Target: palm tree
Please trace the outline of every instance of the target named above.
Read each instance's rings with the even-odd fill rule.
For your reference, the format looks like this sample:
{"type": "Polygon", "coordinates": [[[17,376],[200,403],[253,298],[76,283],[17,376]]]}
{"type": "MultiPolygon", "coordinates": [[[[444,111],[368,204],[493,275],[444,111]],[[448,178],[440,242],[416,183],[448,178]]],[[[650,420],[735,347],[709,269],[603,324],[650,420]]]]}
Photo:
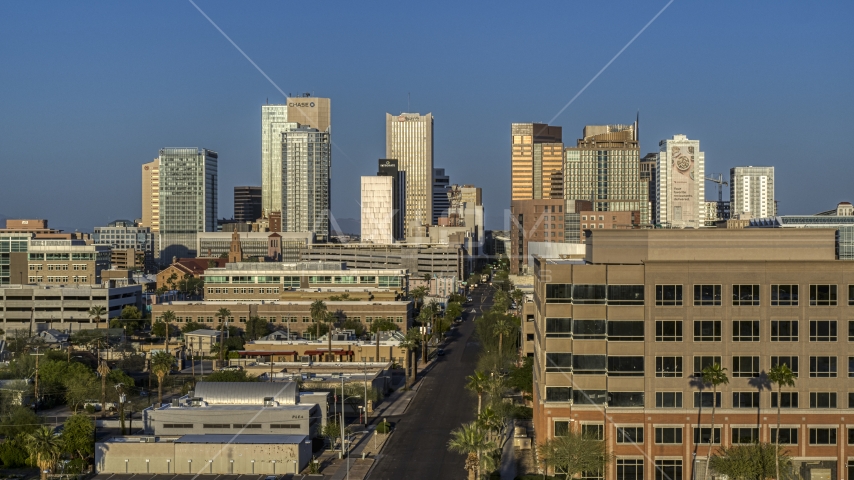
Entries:
{"type": "Polygon", "coordinates": [[[225,342],[225,323],[227,318],[231,317],[231,312],[228,308],[222,307],[217,312],[217,316],[220,320],[220,336],[219,341],[220,345],[219,354],[219,362],[221,368],[224,363],[224,354],[225,350],[224,346],[225,342]]]}
{"type": "Polygon", "coordinates": [[[769,381],[777,385],[778,392],[777,399],[777,435],[775,441],[775,479],[780,479],[779,470],[779,459],[780,429],[781,421],[782,387],[794,387],[796,376],[786,363],[776,365],[769,370],[768,377],[769,381]]]}
{"type": "Polygon", "coordinates": [[[426,287],[421,286],[410,290],[409,295],[415,302],[416,308],[426,295],[427,295],[428,291],[426,287]]]}
{"type": "Polygon", "coordinates": [[[503,355],[503,339],[504,335],[510,335],[515,329],[515,325],[508,319],[506,315],[500,315],[496,321],[493,326],[493,333],[499,336],[499,344],[498,348],[499,356],[503,355]]]}
{"type": "Polygon", "coordinates": [[[428,326],[433,317],[433,314],[429,305],[422,308],[417,319],[423,328],[422,333],[422,363],[426,364],[428,356],[428,343],[429,339],[428,326]]]}
{"type": "Polygon", "coordinates": [[[172,310],[168,310],[162,313],[161,319],[165,324],[165,349],[168,354],[169,348],[168,344],[169,340],[169,335],[170,323],[175,320],[175,314],[172,310]]]}
{"type": "Polygon", "coordinates": [[[466,387],[469,390],[475,392],[478,396],[478,405],[477,414],[480,415],[482,410],[482,397],[488,386],[489,378],[483,371],[475,371],[473,375],[466,377],[467,382],[466,387]]]}
{"type": "Polygon", "coordinates": [[[517,309],[521,309],[522,303],[525,298],[525,294],[521,290],[517,288],[512,291],[510,295],[513,300],[517,305],[517,309]]]}
{"type": "Polygon", "coordinates": [[[55,436],[52,428],[48,426],[42,426],[32,433],[24,435],[24,444],[30,460],[39,468],[41,476],[41,480],[46,480],[48,471],[53,467],[57,459],[62,452],[61,443],[59,437],[55,436]]]}
{"type": "Polygon", "coordinates": [[[160,404],[162,404],[162,383],[164,378],[171,370],[175,360],[170,354],[161,351],[154,354],[151,359],[150,364],[150,369],[152,373],[154,373],[158,381],[158,399],[160,404]]]}
{"type": "Polygon", "coordinates": [[[404,342],[407,346],[401,348],[407,348],[405,360],[411,364],[411,374],[409,383],[410,388],[417,378],[417,349],[420,343],[420,337],[417,330],[412,329],[407,331],[404,342]]]}
{"type": "Polygon", "coordinates": [[[331,339],[333,333],[333,329],[335,325],[338,320],[337,314],[329,312],[324,317],[324,322],[328,324],[328,329],[326,334],[328,341],[328,348],[327,361],[334,362],[334,357],[332,351],[331,339]]]}
{"type": "Polygon", "coordinates": [[[399,342],[399,348],[404,349],[404,373],[406,388],[411,387],[413,380],[414,382],[415,375],[409,375],[410,367],[409,368],[411,352],[417,347],[418,340],[416,335],[413,336],[414,330],[410,330],[401,342],[399,342]]]}
{"type": "Polygon", "coordinates": [[[101,316],[106,315],[107,312],[104,306],[97,305],[90,308],[88,312],[88,316],[93,318],[97,324],[101,321],[101,316]]]}
{"type": "Polygon", "coordinates": [[[709,461],[711,457],[711,446],[714,440],[715,416],[717,400],[717,389],[719,385],[728,384],[729,380],[726,371],[727,369],[722,367],[717,363],[712,364],[702,369],[702,380],[704,384],[711,384],[713,388],[711,425],[711,430],[709,440],[709,458],[707,460],[704,478],[708,479],[709,467],[709,461]]]}
{"type": "Polygon", "coordinates": [[[111,370],[108,365],[106,361],[104,361],[99,359],[99,365],[97,371],[101,378],[101,402],[102,412],[101,414],[102,418],[106,416],[107,409],[106,406],[106,383],[107,377],[111,370]]]}
{"type": "MultiPolygon", "coordinates": [[[[320,324],[326,321],[327,314],[328,312],[326,304],[322,300],[318,299],[318,300],[313,301],[310,307],[310,315],[313,322],[315,322],[317,335],[319,338],[320,330],[320,324]]],[[[331,346],[329,352],[331,355],[331,346]]]]}
{"type": "Polygon", "coordinates": [[[480,463],[479,458],[482,451],[494,448],[494,444],[488,442],[486,434],[475,421],[471,423],[462,425],[459,429],[452,431],[452,437],[448,444],[449,450],[466,455],[465,469],[468,473],[468,480],[474,480],[480,477],[480,463]]]}

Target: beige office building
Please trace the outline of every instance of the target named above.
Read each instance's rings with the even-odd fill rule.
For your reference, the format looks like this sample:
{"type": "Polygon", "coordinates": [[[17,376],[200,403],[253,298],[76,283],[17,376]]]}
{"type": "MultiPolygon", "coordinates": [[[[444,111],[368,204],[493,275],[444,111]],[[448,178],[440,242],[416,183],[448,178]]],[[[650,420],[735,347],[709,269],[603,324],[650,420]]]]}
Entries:
{"type": "Polygon", "coordinates": [[[142,165],[142,213],[140,227],[149,227],[152,233],[159,233],[159,219],[160,215],[159,202],[159,193],[160,181],[159,176],[160,164],[159,157],[150,162],[142,165]]]}
{"type": "Polygon", "coordinates": [[[611,480],[646,479],[686,480],[703,476],[709,454],[727,446],[779,440],[793,460],[794,471],[783,471],[787,478],[836,480],[850,477],[853,469],[854,426],[846,422],[854,416],[854,362],[849,342],[854,341],[854,263],[836,259],[834,229],[805,229],[591,230],[584,260],[534,260],[534,303],[524,306],[524,353],[534,358],[534,420],[538,444],[574,430],[602,437],[617,459],[600,478],[611,480]],[[730,383],[719,386],[717,395],[699,380],[701,370],[715,362],[725,368],[730,383]],[[778,364],[787,364],[797,375],[794,387],[769,387],[766,373],[778,364]],[[778,432],[777,403],[783,408],[778,432]],[[712,404],[717,406],[712,432],[712,404]]]}
{"type": "Polygon", "coordinates": [[[558,199],[563,198],[563,158],[562,127],[535,123],[512,123],[511,128],[511,200],[546,199],[558,199]]]}
{"type": "Polygon", "coordinates": [[[107,245],[88,244],[82,240],[34,240],[29,241],[28,256],[28,284],[70,284],[99,285],[101,281],[101,272],[110,268],[111,264],[111,247],[107,245]]]}
{"type": "Polygon", "coordinates": [[[331,123],[331,99],[305,96],[303,97],[288,98],[286,104],[263,105],[261,118],[262,154],[262,213],[265,217],[269,217],[270,213],[276,211],[281,212],[285,208],[283,198],[284,190],[282,174],[283,170],[282,159],[282,134],[299,126],[306,126],[329,134],[331,123]]]}
{"type": "Polygon", "coordinates": [[[366,243],[385,244],[394,243],[393,227],[394,219],[394,177],[388,176],[361,176],[361,241],[366,243]]]}
{"type": "Polygon", "coordinates": [[[410,229],[426,225],[431,225],[433,213],[433,177],[434,173],[433,134],[433,114],[404,113],[393,115],[386,113],[386,159],[398,159],[398,171],[405,172],[405,214],[404,221],[405,237],[411,236],[410,229]]]}

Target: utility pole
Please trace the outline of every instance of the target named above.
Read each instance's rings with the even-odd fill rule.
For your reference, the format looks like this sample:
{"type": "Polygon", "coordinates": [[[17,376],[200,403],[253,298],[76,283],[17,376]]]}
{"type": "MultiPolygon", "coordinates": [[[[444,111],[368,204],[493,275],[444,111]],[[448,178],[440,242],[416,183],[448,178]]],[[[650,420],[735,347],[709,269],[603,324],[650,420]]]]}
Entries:
{"type": "Polygon", "coordinates": [[[39,379],[38,381],[39,373],[39,356],[44,355],[39,353],[39,347],[35,347],[36,353],[34,354],[29,354],[36,356],[35,372],[34,377],[34,385],[35,407],[36,412],[38,408],[39,398],[39,379]]]}

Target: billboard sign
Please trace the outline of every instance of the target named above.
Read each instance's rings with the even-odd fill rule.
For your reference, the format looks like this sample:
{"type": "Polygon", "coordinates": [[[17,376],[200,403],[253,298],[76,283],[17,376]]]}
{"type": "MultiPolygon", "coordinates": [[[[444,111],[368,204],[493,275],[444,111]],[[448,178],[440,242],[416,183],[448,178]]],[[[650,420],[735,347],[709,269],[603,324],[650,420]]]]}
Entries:
{"type": "Polygon", "coordinates": [[[699,216],[697,209],[697,182],[695,166],[695,145],[671,145],[670,158],[670,163],[672,183],[671,188],[671,199],[673,207],[671,223],[675,226],[692,225],[696,227],[699,216]]]}

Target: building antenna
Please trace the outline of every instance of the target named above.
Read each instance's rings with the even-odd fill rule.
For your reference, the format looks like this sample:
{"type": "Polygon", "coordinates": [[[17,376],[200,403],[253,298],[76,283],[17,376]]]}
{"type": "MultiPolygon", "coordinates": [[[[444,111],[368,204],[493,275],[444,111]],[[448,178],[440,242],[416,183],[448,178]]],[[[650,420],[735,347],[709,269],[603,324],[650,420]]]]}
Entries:
{"type": "Polygon", "coordinates": [[[410,104],[411,102],[411,92],[408,92],[407,109],[408,114],[411,110],[410,104]]]}

